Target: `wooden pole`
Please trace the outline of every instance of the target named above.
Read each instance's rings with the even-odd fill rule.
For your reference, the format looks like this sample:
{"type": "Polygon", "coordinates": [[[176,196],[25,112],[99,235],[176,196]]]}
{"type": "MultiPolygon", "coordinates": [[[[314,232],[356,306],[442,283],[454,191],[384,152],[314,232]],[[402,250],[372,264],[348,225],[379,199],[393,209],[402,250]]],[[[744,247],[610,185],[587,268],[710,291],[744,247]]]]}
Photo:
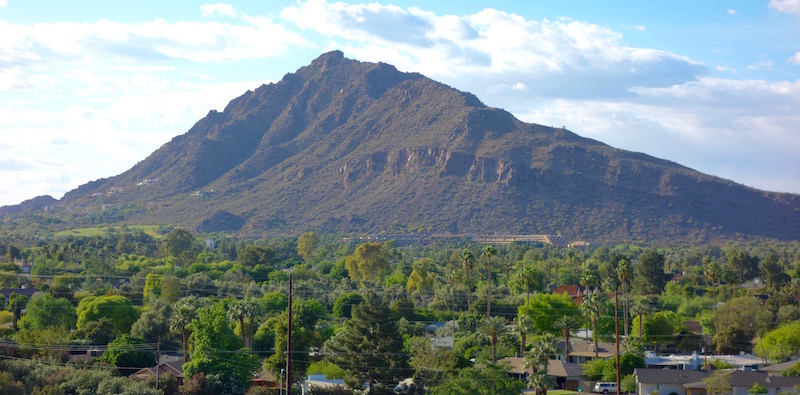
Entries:
{"type": "Polygon", "coordinates": [[[287,361],[286,365],[287,375],[287,390],[286,394],[288,395],[292,393],[292,274],[290,271],[289,276],[289,288],[288,311],[288,328],[287,351],[287,361]]]}

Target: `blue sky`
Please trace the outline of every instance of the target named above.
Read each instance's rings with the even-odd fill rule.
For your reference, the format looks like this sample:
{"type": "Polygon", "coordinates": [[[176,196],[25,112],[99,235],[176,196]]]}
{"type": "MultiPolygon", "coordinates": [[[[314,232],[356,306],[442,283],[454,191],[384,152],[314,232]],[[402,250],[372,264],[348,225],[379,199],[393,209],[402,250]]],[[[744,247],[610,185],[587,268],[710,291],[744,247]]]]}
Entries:
{"type": "Polygon", "coordinates": [[[506,109],[525,121],[566,128],[614,146],[671,160],[701,171],[764,190],[800,193],[800,0],[694,1],[652,2],[602,1],[327,2],[323,0],[213,3],[144,1],[130,2],[86,1],[78,2],[0,0],[0,205],[13,204],[44,193],[56,197],[88,181],[120,174],[176,135],[184,133],[211,109],[222,110],[229,100],[261,84],[275,81],[331,49],[341,49],[348,58],[392,63],[402,70],[419,72],[461,90],[473,92],[487,104],[506,109]]]}

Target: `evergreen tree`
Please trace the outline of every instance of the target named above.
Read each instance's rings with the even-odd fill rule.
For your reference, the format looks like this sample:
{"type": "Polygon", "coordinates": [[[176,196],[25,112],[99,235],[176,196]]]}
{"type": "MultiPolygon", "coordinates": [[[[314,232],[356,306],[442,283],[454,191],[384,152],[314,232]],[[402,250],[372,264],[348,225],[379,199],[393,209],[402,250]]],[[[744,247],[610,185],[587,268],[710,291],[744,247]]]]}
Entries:
{"type": "Polygon", "coordinates": [[[344,380],[350,387],[357,388],[366,381],[371,388],[374,382],[390,381],[403,376],[407,364],[406,357],[402,352],[403,344],[402,338],[398,333],[397,318],[382,299],[373,293],[367,294],[364,302],[352,308],[352,318],[346,322],[344,328],[325,343],[326,352],[330,355],[332,362],[341,367],[348,373],[344,380]]]}

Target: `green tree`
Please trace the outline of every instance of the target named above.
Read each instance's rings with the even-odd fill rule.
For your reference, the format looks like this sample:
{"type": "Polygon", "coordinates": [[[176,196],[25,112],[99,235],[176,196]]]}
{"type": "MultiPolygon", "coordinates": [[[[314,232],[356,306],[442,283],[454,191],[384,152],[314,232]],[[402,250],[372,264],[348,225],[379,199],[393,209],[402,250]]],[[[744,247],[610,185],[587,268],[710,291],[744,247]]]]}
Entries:
{"type": "Polygon", "coordinates": [[[708,282],[709,282],[714,296],[715,336],[717,353],[721,353],[722,349],[720,331],[717,297],[718,286],[721,275],[721,270],[717,262],[711,260],[709,256],[703,259],[704,273],[708,282]]]}
{"type": "Polygon", "coordinates": [[[125,372],[130,373],[142,368],[155,365],[155,354],[152,345],[145,344],[144,340],[126,335],[122,335],[107,345],[108,347],[103,354],[101,359],[115,366],[129,369],[120,369],[125,372]]]}
{"type": "Polygon", "coordinates": [[[791,357],[800,355],[800,321],[796,321],[781,326],[767,333],[758,343],[755,348],[756,354],[761,357],[776,361],[782,361],[787,360],[791,357]]]}
{"type": "Polygon", "coordinates": [[[22,295],[13,292],[9,295],[8,302],[8,309],[13,315],[12,328],[15,332],[17,329],[17,322],[19,319],[28,302],[28,296],[22,295]]]}
{"type": "Polygon", "coordinates": [[[158,303],[151,308],[144,311],[131,327],[130,332],[131,336],[143,339],[146,343],[153,343],[158,342],[159,338],[166,336],[169,332],[169,323],[172,312],[172,308],[170,304],[164,303],[158,303]]]}
{"type": "Polygon", "coordinates": [[[180,228],[175,228],[162,239],[162,248],[166,256],[181,258],[191,257],[192,254],[196,248],[195,247],[196,240],[189,232],[180,228]]]}
{"type": "Polygon", "coordinates": [[[38,331],[54,327],[70,330],[75,328],[77,319],[75,308],[68,300],[61,298],[56,298],[49,294],[42,294],[35,297],[28,302],[26,306],[26,311],[19,321],[19,327],[23,330],[31,330],[38,331]]]}
{"type": "Polygon", "coordinates": [[[479,332],[488,338],[492,347],[492,364],[497,362],[496,352],[497,350],[497,344],[500,337],[505,335],[508,333],[507,322],[503,317],[495,316],[497,317],[488,317],[484,319],[478,328],[479,332]]]}
{"type": "Polygon", "coordinates": [[[501,365],[487,364],[488,365],[480,368],[474,367],[468,367],[460,370],[457,376],[448,379],[436,386],[431,388],[427,393],[431,395],[517,395],[521,393],[525,384],[518,380],[508,377],[505,367],[501,365]]]}
{"type": "Polygon", "coordinates": [[[475,257],[473,252],[466,248],[464,248],[460,254],[460,259],[461,259],[464,271],[464,282],[467,288],[468,306],[468,310],[472,310],[473,306],[472,299],[472,278],[471,274],[474,266],[475,261],[475,257]]]}
{"type": "Polygon", "coordinates": [[[383,248],[381,243],[373,242],[358,245],[353,255],[346,258],[345,266],[351,279],[355,281],[363,282],[368,281],[380,281],[387,272],[389,267],[388,256],[383,248]]]}
{"type": "Polygon", "coordinates": [[[412,263],[413,270],[409,276],[406,286],[407,292],[417,291],[421,294],[432,291],[434,287],[440,283],[435,272],[436,266],[433,260],[429,258],[423,258],[412,263]]]}
{"type": "Polygon", "coordinates": [[[582,302],[579,308],[583,315],[589,317],[591,322],[594,342],[595,358],[598,358],[598,317],[604,312],[606,305],[606,300],[605,295],[598,293],[593,293],[584,297],[582,302]]]}
{"type": "Polygon", "coordinates": [[[382,381],[395,379],[402,376],[407,363],[401,352],[403,347],[402,340],[398,332],[397,319],[386,303],[377,295],[371,293],[366,295],[365,301],[352,309],[352,318],[344,323],[344,327],[325,343],[325,349],[333,363],[343,368],[347,373],[345,380],[348,385],[354,388],[359,388],[366,380],[371,388],[374,381],[382,381]]]}
{"type": "Polygon", "coordinates": [[[357,305],[364,301],[364,299],[362,295],[356,292],[349,292],[339,295],[335,300],[332,309],[333,314],[337,317],[350,318],[351,312],[352,307],[357,305]]]}
{"type": "Polygon", "coordinates": [[[234,333],[227,319],[226,310],[221,302],[198,310],[198,318],[191,322],[191,342],[193,346],[190,361],[183,365],[185,377],[192,377],[198,373],[206,372],[208,380],[213,373],[213,380],[209,380],[209,388],[216,393],[241,394],[248,386],[252,378],[252,374],[260,368],[259,358],[248,349],[243,347],[243,343],[234,333]]]}
{"type": "Polygon", "coordinates": [[[565,341],[563,353],[564,353],[564,361],[568,361],[569,347],[569,342],[571,331],[579,327],[579,321],[573,316],[569,316],[565,315],[558,318],[554,323],[554,328],[561,331],[565,341]]]}
{"type": "Polygon", "coordinates": [[[123,296],[117,295],[96,297],[88,296],[81,300],[77,308],[78,319],[76,328],[80,329],[89,323],[95,321],[105,318],[109,319],[114,325],[116,334],[122,334],[129,333],[132,325],[138,318],[138,312],[129,299],[123,296]]]}
{"type": "Polygon", "coordinates": [[[486,258],[486,282],[487,304],[487,318],[491,316],[491,302],[493,277],[492,274],[493,271],[491,258],[496,255],[496,251],[492,245],[488,245],[484,247],[483,256],[487,257],[486,258]]]}
{"type": "Polygon", "coordinates": [[[731,393],[730,372],[722,370],[716,370],[709,376],[702,380],[705,383],[706,389],[709,395],[723,395],[731,393]]]}
{"type": "Polygon", "coordinates": [[[182,339],[182,346],[184,363],[188,361],[188,336],[190,332],[190,325],[193,319],[197,317],[196,310],[190,306],[185,304],[181,304],[176,307],[170,320],[170,331],[181,335],[182,339]]]}
{"type": "Polygon", "coordinates": [[[636,292],[641,295],[657,295],[662,292],[667,282],[671,278],[670,274],[665,272],[665,255],[655,250],[651,249],[646,251],[641,255],[639,264],[635,266],[634,270],[635,274],[633,285],[636,292]]]}
{"type": "Polygon", "coordinates": [[[264,265],[274,267],[279,261],[274,250],[271,248],[264,246],[256,246],[248,243],[239,253],[237,259],[244,267],[251,268],[255,267],[258,265],[264,265]]]}
{"type": "Polygon", "coordinates": [[[315,232],[306,232],[299,237],[297,241],[297,252],[299,256],[303,258],[307,262],[311,262],[313,257],[313,253],[318,243],[319,239],[315,232]]]}
{"type": "Polygon", "coordinates": [[[535,389],[536,395],[542,395],[546,394],[548,388],[552,387],[552,377],[548,375],[548,361],[551,355],[554,355],[557,351],[557,345],[555,336],[551,333],[547,333],[540,336],[531,348],[531,350],[526,356],[523,362],[523,367],[529,371],[527,387],[535,389]]]}
{"type": "Polygon", "coordinates": [[[580,316],[580,310],[573,300],[567,294],[536,294],[528,302],[529,306],[520,306],[518,310],[518,314],[525,314],[526,308],[529,310],[529,316],[533,319],[536,330],[541,333],[561,333],[554,327],[554,323],[559,317],[564,315],[576,317],[580,316]]]}

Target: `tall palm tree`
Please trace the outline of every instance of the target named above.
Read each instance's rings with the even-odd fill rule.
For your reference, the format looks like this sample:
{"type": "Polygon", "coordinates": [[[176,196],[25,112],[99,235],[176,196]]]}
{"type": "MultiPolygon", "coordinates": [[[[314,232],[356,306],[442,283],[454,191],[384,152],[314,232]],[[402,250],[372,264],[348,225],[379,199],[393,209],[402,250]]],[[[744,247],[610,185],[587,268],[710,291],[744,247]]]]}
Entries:
{"type": "Polygon", "coordinates": [[[492,264],[491,260],[492,256],[496,255],[496,251],[491,245],[487,245],[484,249],[483,255],[486,257],[487,289],[487,318],[491,316],[491,300],[492,276],[492,264]]]}
{"type": "Polygon", "coordinates": [[[618,263],[616,271],[619,280],[623,295],[623,312],[624,334],[627,338],[628,335],[628,297],[627,288],[630,283],[633,272],[631,263],[627,259],[621,259],[618,263]]]}
{"type": "Polygon", "coordinates": [[[170,321],[170,330],[174,333],[178,333],[182,335],[183,357],[184,364],[188,359],[188,337],[189,333],[188,326],[197,315],[196,310],[188,305],[180,304],[173,310],[173,314],[170,321]]]}
{"type": "Polygon", "coordinates": [[[590,318],[592,326],[594,342],[595,358],[598,358],[598,347],[597,324],[598,316],[604,312],[606,304],[605,295],[598,293],[592,293],[583,298],[581,305],[579,307],[582,313],[590,318]]]}
{"type": "Polygon", "coordinates": [[[506,320],[502,317],[497,316],[495,317],[488,317],[483,320],[479,328],[479,332],[488,338],[492,346],[492,363],[497,363],[496,353],[498,338],[508,333],[508,329],[506,325],[506,320]]]}
{"type": "Polygon", "coordinates": [[[471,276],[471,272],[473,268],[475,260],[475,257],[473,252],[466,248],[464,248],[460,255],[461,260],[462,260],[465,277],[464,280],[467,287],[468,306],[468,310],[472,310],[472,297],[471,276]]]}
{"type": "Polygon", "coordinates": [[[455,339],[456,329],[456,323],[455,312],[456,308],[455,289],[455,282],[459,275],[458,270],[452,269],[446,273],[446,278],[450,285],[450,289],[452,305],[453,332],[453,336],[455,339]]]}
{"type": "Polygon", "coordinates": [[[615,331],[615,347],[616,375],[616,380],[617,388],[619,389],[621,385],[620,368],[620,353],[619,348],[620,344],[619,321],[619,289],[620,283],[619,279],[613,276],[608,276],[604,282],[604,287],[607,292],[614,292],[614,309],[615,331]]]}
{"type": "MultiPolygon", "coordinates": [[[[526,295],[525,302],[525,316],[530,318],[529,312],[530,290],[532,282],[536,280],[538,276],[538,270],[533,266],[529,264],[524,264],[517,273],[518,279],[524,283],[526,295]]],[[[525,353],[526,333],[527,328],[523,326],[520,333],[521,337],[521,355],[523,358],[525,353]]]]}
{"type": "Polygon", "coordinates": [[[721,276],[722,281],[726,283],[728,290],[728,296],[726,312],[725,325],[725,344],[730,344],[729,333],[730,311],[731,313],[730,303],[732,299],[734,291],[739,281],[739,277],[735,270],[726,266],[722,271],[721,276]]]}
{"type": "Polygon", "coordinates": [[[715,336],[717,352],[721,354],[721,344],[720,339],[721,335],[720,330],[717,302],[717,287],[720,277],[720,269],[718,264],[710,259],[710,257],[706,257],[703,259],[704,273],[708,282],[710,283],[714,297],[715,330],[715,336]]]}
{"type": "Polygon", "coordinates": [[[241,336],[244,343],[247,344],[246,331],[244,322],[245,318],[248,314],[246,305],[243,300],[236,300],[229,306],[228,311],[228,319],[234,321],[238,320],[241,331],[241,336]]]}
{"type": "Polygon", "coordinates": [[[631,307],[631,314],[639,317],[639,321],[638,330],[639,338],[642,343],[644,342],[643,337],[643,324],[645,317],[650,311],[650,307],[649,302],[647,298],[643,296],[638,296],[633,299],[631,307]]]}
{"type": "Polygon", "coordinates": [[[520,357],[525,357],[525,354],[527,342],[527,334],[535,331],[534,321],[530,316],[526,314],[527,315],[518,315],[514,320],[515,327],[515,331],[520,335],[520,357]]]}
{"type": "Polygon", "coordinates": [[[578,327],[579,323],[575,317],[566,315],[558,318],[553,324],[554,328],[561,330],[564,337],[564,362],[568,362],[569,346],[569,340],[572,330],[578,327]]]}
{"type": "Polygon", "coordinates": [[[548,374],[548,361],[551,355],[557,353],[557,344],[554,334],[546,333],[539,337],[538,341],[532,347],[531,352],[526,355],[523,362],[523,368],[529,371],[528,387],[536,389],[536,395],[544,395],[552,385],[552,379],[548,374]]]}
{"type": "MultiPolygon", "coordinates": [[[[259,300],[251,298],[243,299],[242,302],[244,309],[244,317],[249,319],[249,325],[248,338],[245,342],[245,346],[252,347],[253,342],[254,330],[254,323],[257,317],[261,316],[263,313],[263,308],[259,300]]],[[[242,328],[243,333],[245,328],[242,328]]]]}

